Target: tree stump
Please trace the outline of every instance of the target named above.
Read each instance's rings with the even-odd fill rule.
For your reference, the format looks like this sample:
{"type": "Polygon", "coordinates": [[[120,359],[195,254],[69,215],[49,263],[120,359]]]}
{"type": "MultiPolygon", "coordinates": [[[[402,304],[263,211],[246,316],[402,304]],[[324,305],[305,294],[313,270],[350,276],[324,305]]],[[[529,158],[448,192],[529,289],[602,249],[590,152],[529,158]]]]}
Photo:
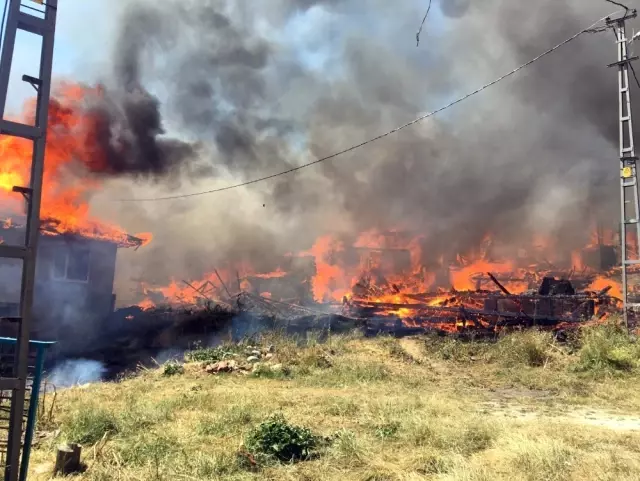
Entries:
{"type": "Polygon", "coordinates": [[[80,463],[81,447],[77,444],[73,443],[73,444],[58,445],[57,452],[56,462],[54,470],[54,476],[59,475],[57,474],[64,475],[75,473],[80,470],[80,463]]]}

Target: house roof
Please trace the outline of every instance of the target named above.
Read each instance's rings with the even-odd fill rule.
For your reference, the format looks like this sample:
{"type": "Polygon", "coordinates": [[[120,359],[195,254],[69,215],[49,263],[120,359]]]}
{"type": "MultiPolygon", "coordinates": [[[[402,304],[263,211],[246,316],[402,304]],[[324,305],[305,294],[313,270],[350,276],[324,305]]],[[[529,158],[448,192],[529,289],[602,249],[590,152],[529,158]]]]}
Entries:
{"type": "MultiPolygon", "coordinates": [[[[120,248],[140,248],[146,241],[144,240],[119,230],[98,224],[88,224],[79,229],[63,227],[61,221],[54,219],[41,219],[40,231],[45,235],[50,236],[55,236],[74,237],[89,240],[94,240],[116,244],[120,248]]],[[[12,218],[4,220],[0,219],[0,231],[5,230],[24,230],[27,224],[16,223],[12,218]]]]}

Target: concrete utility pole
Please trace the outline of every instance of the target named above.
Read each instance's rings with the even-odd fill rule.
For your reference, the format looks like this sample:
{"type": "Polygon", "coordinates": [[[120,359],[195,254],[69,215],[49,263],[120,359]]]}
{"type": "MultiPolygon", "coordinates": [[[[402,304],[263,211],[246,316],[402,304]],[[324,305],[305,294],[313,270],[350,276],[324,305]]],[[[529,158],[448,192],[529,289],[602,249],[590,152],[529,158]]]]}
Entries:
{"type": "MultiPolygon", "coordinates": [[[[13,186],[14,193],[25,196],[27,209],[27,223],[25,244],[16,246],[0,244],[0,258],[18,259],[22,261],[20,318],[0,321],[18,323],[18,336],[12,378],[0,378],[0,391],[11,391],[10,411],[4,481],[17,481],[20,474],[20,458],[29,356],[29,335],[31,325],[37,243],[39,234],[40,212],[47,124],[50,95],[53,51],[58,0],[38,0],[34,2],[26,1],[21,10],[21,0],[9,0],[0,63],[0,134],[24,138],[33,141],[30,186],[13,186]],[[38,93],[34,126],[12,122],[4,119],[5,110],[17,30],[25,31],[42,37],[38,78],[23,75],[22,80],[31,84],[38,93]]],[[[27,477],[25,472],[20,478],[27,477]]]]}
{"type": "Polygon", "coordinates": [[[628,269],[633,266],[640,266],[640,211],[638,189],[638,179],[637,160],[634,139],[630,96],[629,73],[632,61],[637,60],[637,56],[629,57],[625,21],[637,17],[637,11],[625,8],[625,13],[617,18],[606,18],[606,25],[614,30],[616,40],[618,60],[608,67],[618,67],[619,132],[620,184],[621,208],[621,248],[622,288],[624,321],[629,327],[629,320],[635,318],[635,312],[640,306],[639,302],[629,302],[628,296],[631,286],[635,284],[629,281],[630,273],[628,269]]]}

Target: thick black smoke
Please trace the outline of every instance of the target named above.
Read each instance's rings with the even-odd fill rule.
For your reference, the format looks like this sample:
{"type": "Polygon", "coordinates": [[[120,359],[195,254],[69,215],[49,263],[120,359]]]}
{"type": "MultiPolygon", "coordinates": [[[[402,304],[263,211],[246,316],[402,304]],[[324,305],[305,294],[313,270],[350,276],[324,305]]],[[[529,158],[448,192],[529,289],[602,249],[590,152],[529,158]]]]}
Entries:
{"type": "Polygon", "coordinates": [[[141,87],[136,87],[119,95],[107,91],[85,112],[92,121],[91,140],[95,141],[96,157],[85,161],[86,166],[94,173],[101,175],[118,176],[128,176],[165,181],[169,175],[185,171],[197,154],[196,145],[171,138],[162,137],[165,133],[161,119],[158,100],[141,87]]]}
{"type": "MultiPolygon", "coordinates": [[[[498,77],[616,9],[601,0],[542,0],[533,5],[527,0],[436,0],[417,49],[414,36],[428,1],[272,0],[268,2],[195,1],[191,2],[130,0],[121,20],[114,65],[113,85],[132,104],[129,125],[142,137],[159,129],[158,106],[148,92],[158,90],[165,119],[185,138],[207,146],[207,155],[199,155],[201,182],[183,184],[177,193],[222,186],[271,174],[335,152],[390,129],[498,77]]],[[[535,233],[560,237],[568,248],[583,243],[594,220],[616,228],[618,192],[616,73],[604,66],[616,59],[612,32],[585,35],[516,75],[438,116],[334,160],[245,189],[158,205],[127,205],[122,221],[156,232],[152,257],[167,259],[164,274],[196,275],[212,261],[247,254],[264,260],[283,252],[305,248],[318,235],[329,232],[356,233],[366,229],[408,227],[428,236],[434,247],[433,255],[453,253],[477,245],[487,233],[515,246],[529,242],[535,233]],[[180,232],[168,218],[180,219],[180,232]]],[[[180,162],[187,150],[171,155],[139,145],[140,157],[151,162],[180,162]]],[[[173,193],[146,190],[147,195],[173,193]]]]}

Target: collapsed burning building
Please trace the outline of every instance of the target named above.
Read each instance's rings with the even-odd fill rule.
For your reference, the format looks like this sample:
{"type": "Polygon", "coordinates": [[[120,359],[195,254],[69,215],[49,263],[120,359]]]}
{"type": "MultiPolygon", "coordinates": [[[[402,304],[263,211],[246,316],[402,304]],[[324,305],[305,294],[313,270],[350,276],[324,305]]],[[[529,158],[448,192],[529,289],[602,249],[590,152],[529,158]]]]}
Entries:
{"type": "Polygon", "coordinates": [[[408,329],[453,331],[470,330],[495,333],[505,326],[544,326],[556,328],[607,316],[618,308],[620,293],[614,270],[616,255],[612,246],[599,244],[569,254],[557,263],[536,261],[527,255],[509,260],[494,258],[490,241],[485,242],[480,257],[471,259],[460,256],[453,262],[432,263],[424,253],[428,247],[419,236],[398,232],[381,233],[367,232],[351,246],[327,237],[319,239],[310,251],[283,257],[273,272],[258,273],[231,267],[214,271],[203,280],[174,282],[168,286],[154,289],[143,285],[142,292],[146,297],[139,305],[150,311],[157,304],[187,307],[209,302],[243,309],[242,300],[251,297],[255,303],[278,310],[278,306],[329,315],[338,314],[366,323],[369,329],[388,330],[398,332],[408,329]]]}

